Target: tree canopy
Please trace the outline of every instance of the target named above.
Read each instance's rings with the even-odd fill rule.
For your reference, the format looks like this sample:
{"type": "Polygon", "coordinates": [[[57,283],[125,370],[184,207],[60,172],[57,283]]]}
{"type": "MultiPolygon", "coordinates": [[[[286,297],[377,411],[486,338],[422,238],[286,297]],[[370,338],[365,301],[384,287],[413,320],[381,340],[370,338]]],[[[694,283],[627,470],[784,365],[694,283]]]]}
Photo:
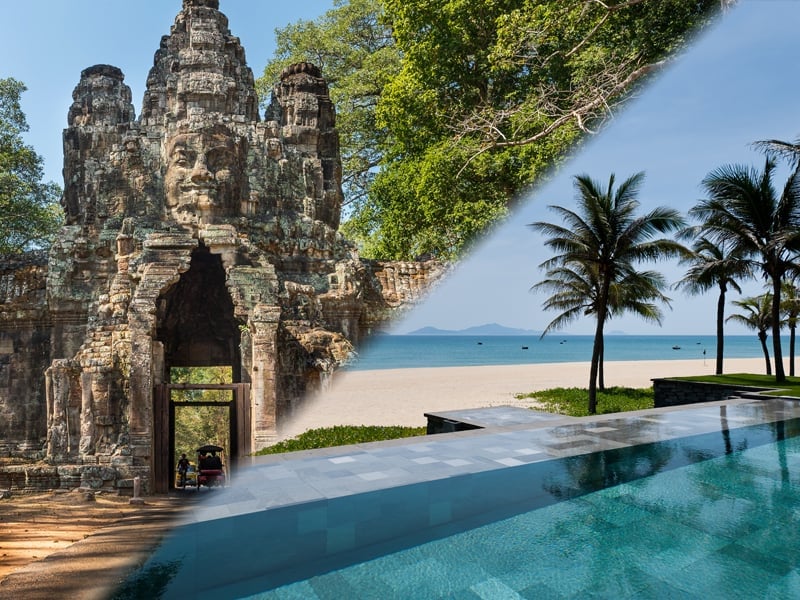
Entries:
{"type": "Polygon", "coordinates": [[[462,254],[472,241],[506,214],[517,197],[542,180],[588,134],[598,131],[625,99],[674,52],[685,46],[693,32],[709,22],[722,3],[718,0],[618,0],[611,2],[576,0],[494,0],[480,3],[466,0],[337,0],[334,9],[314,22],[303,21],[278,31],[279,51],[261,81],[274,81],[281,65],[294,60],[318,61],[329,81],[340,119],[346,192],[352,199],[344,233],[359,242],[365,255],[406,260],[426,253],[448,259],[462,254]]]}
{"type": "Polygon", "coordinates": [[[760,296],[744,298],[731,302],[743,312],[731,314],[726,320],[738,323],[750,329],[756,330],[765,360],[766,375],[772,375],[769,352],[767,345],[768,332],[773,328],[773,297],[769,292],[760,296]]]}
{"type": "Polygon", "coordinates": [[[23,83],[12,78],[0,79],[0,254],[11,254],[38,247],[47,246],[61,223],[61,210],[58,203],[60,190],[56,184],[42,182],[43,172],[43,159],[29,146],[24,143],[22,135],[29,128],[20,102],[21,94],[27,89],[23,83]]]}
{"type": "Polygon", "coordinates": [[[762,171],[743,165],[725,165],[710,172],[701,183],[709,198],[700,201],[690,212],[701,222],[700,228],[705,236],[716,243],[728,245],[731,254],[750,264],[754,270],[760,270],[771,285],[773,346],[776,382],[785,381],[780,335],[781,295],[784,278],[793,270],[793,261],[800,249],[800,169],[794,169],[779,195],[772,181],[777,162],[769,155],[762,171]]]}
{"type": "Polygon", "coordinates": [[[683,278],[673,285],[677,288],[681,288],[691,295],[702,294],[715,287],[719,290],[716,321],[716,374],[721,375],[723,371],[724,345],[724,312],[727,292],[729,287],[741,294],[741,289],[737,280],[752,277],[752,266],[730,250],[729,244],[717,244],[700,234],[698,227],[691,227],[684,232],[685,237],[696,236],[690,253],[681,259],[681,263],[689,266],[683,278]]]}
{"type": "MultiPolygon", "coordinates": [[[[176,457],[185,452],[191,457],[197,448],[207,444],[220,445],[227,452],[231,452],[230,439],[230,403],[233,399],[231,390],[211,390],[190,389],[186,390],[173,390],[171,399],[175,401],[174,450],[176,457]],[[211,406],[207,403],[219,403],[211,406]]],[[[223,384],[232,382],[232,371],[230,367],[173,367],[170,371],[170,383],[209,384],[223,384]]]]}

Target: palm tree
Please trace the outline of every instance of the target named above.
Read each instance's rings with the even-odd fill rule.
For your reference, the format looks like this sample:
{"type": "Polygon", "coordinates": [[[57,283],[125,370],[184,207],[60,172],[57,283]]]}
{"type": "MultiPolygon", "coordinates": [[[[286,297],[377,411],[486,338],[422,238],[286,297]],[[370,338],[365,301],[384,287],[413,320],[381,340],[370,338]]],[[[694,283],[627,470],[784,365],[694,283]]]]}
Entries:
{"type": "MultiPolygon", "coordinates": [[[[796,264],[797,255],[790,269],[790,276],[791,282],[785,283],[781,293],[787,300],[782,300],[787,324],[790,330],[790,376],[795,376],[795,349],[797,320],[800,313],[800,298],[798,298],[798,290],[795,283],[800,275],[800,267],[796,264]]],[[[753,144],[764,151],[784,158],[796,173],[800,168],[800,139],[790,142],[772,139],[759,141],[753,144]]]]}
{"type": "MultiPolygon", "coordinates": [[[[719,293],[717,304],[716,325],[716,374],[723,374],[724,338],[724,313],[726,293],[729,287],[741,294],[741,290],[735,278],[750,277],[752,273],[750,265],[727,251],[724,244],[718,245],[702,235],[694,242],[691,254],[681,259],[681,264],[689,264],[689,268],[683,278],[674,284],[674,288],[682,288],[690,294],[695,295],[706,292],[713,287],[718,287],[719,293]]],[[[697,228],[687,230],[686,235],[696,232],[697,228]]]]}
{"type": "Polygon", "coordinates": [[[800,140],[789,142],[773,139],[771,140],[763,140],[755,142],[753,145],[769,155],[776,155],[785,159],[790,164],[791,168],[796,169],[800,166],[800,140]]]}
{"type": "Polygon", "coordinates": [[[785,317],[785,322],[790,332],[790,340],[789,376],[795,376],[795,355],[796,333],[797,326],[800,315],[800,290],[795,286],[796,273],[791,279],[783,282],[782,291],[782,311],[785,317]]]}
{"type": "MultiPolygon", "coordinates": [[[[554,330],[560,329],[583,316],[596,314],[601,286],[595,270],[587,270],[584,265],[577,264],[568,266],[564,265],[555,266],[548,271],[545,279],[532,286],[531,291],[545,290],[554,292],[543,304],[544,310],[557,310],[561,313],[546,326],[541,337],[554,330]]],[[[618,314],[625,312],[632,312],[647,320],[660,323],[662,314],[655,301],[669,303],[669,299],[660,291],[666,285],[663,276],[659,273],[648,271],[630,273],[624,280],[612,283],[609,292],[608,313],[607,320],[618,314]]],[[[603,357],[604,340],[601,340],[598,371],[598,389],[605,390],[603,357]]]]}
{"type": "Polygon", "coordinates": [[[771,181],[776,165],[772,157],[768,155],[763,172],[740,165],[727,165],[710,172],[701,183],[710,197],[697,205],[689,212],[699,218],[703,233],[715,243],[728,246],[731,255],[738,256],[760,269],[771,284],[773,351],[775,359],[775,375],[777,383],[785,381],[780,338],[781,289],[783,279],[790,266],[790,254],[800,248],[800,176],[797,169],[792,173],[785,185],[782,193],[778,196],[771,181]]]}
{"type": "Polygon", "coordinates": [[[760,340],[766,363],[766,375],[772,375],[769,353],[766,342],[768,335],[768,331],[773,327],[772,316],[772,307],[773,299],[772,294],[767,293],[761,296],[745,298],[731,302],[743,310],[744,314],[735,313],[729,316],[725,321],[734,321],[758,332],[758,339],[760,340]]]}
{"type": "MultiPolygon", "coordinates": [[[[573,265],[559,265],[553,266],[546,272],[546,278],[531,287],[529,291],[552,291],[553,293],[543,304],[544,310],[560,310],[560,314],[548,324],[542,333],[540,339],[551,331],[560,329],[583,316],[587,315],[596,314],[599,295],[601,287],[595,270],[580,264],[573,265]]],[[[600,389],[604,389],[604,378],[603,367],[601,358],[598,374],[599,385],[600,389]]]]}
{"type": "Polygon", "coordinates": [[[579,315],[578,308],[583,308],[583,314],[592,314],[597,320],[592,354],[589,385],[589,414],[595,414],[598,377],[603,353],[603,332],[606,321],[615,314],[624,310],[632,310],[659,322],[660,314],[650,300],[655,299],[668,301],[660,292],[664,280],[657,273],[636,271],[637,263],[685,254],[686,249],[676,241],[664,238],[652,239],[657,234],[678,230],[686,225],[678,212],[662,206],[638,217],[634,214],[639,206],[637,196],[645,175],[640,172],[627,179],[615,189],[615,177],[612,173],[605,188],[585,174],[574,177],[577,211],[558,206],[548,207],[562,217],[563,225],[544,222],[531,223],[532,228],[548,237],[545,244],[556,252],[555,256],[541,264],[552,281],[573,276],[558,270],[564,268],[572,271],[595,296],[589,309],[583,304],[572,311],[556,297],[552,307],[566,311],[553,322],[564,324],[579,315]]]}

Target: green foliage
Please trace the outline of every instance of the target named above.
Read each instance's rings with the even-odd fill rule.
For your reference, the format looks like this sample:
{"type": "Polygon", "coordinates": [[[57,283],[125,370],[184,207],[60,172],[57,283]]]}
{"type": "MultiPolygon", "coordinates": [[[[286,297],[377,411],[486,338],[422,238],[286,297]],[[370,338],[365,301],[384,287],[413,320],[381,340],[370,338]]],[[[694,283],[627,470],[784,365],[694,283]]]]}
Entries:
{"type": "MultiPolygon", "coordinates": [[[[171,399],[177,403],[175,407],[175,444],[174,448],[176,457],[185,452],[190,459],[198,447],[208,444],[218,445],[230,452],[230,404],[233,399],[233,392],[229,390],[185,390],[173,389],[171,399]],[[219,402],[221,406],[207,406],[192,404],[202,402],[219,402]]],[[[170,371],[170,383],[205,384],[226,384],[232,382],[232,367],[173,367],[170,371]]]]}
{"type": "Polygon", "coordinates": [[[424,0],[336,0],[333,9],[315,21],[301,21],[277,31],[278,50],[258,84],[262,98],[288,63],[303,60],[317,63],[330,83],[342,144],[345,197],[349,210],[341,231],[359,244],[363,256],[402,259],[431,255],[446,259],[461,256],[476,238],[508,214],[516,199],[546,179],[552,168],[566,159],[588,133],[597,130],[669,54],[685,46],[691,34],[709,22],[720,5],[719,0],[643,0],[639,2],[587,2],[583,0],[424,0]]]}
{"type": "MultiPolygon", "coordinates": [[[[184,406],[176,405],[175,410],[175,456],[179,457],[181,453],[186,453],[189,460],[197,460],[193,455],[198,447],[208,444],[218,445],[230,453],[230,409],[229,405],[219,406],[203,406],[188,404],[184,406]]],[[[200,397],[201,402],[209,399],[200,397]]],[[[227,392],[229,401],[231,392],[227,392]]]]}
{"type": "MultiPolygon", "coordinates": [[[[738,323],[750,329],[756,330],[765,360],[766,371],[768,375],[772,375],[772,370],[767,342],[769,329],[773,326],[773,314],[774,307],[772,294],[766,293],[757,297],[749,297],[735,300],[731,302],[743,312],[731,314],[726,320],[738,323]]],[[[780,353],[776,352],[776,373],[781,366],[779,362],[780,353]]],[[[776,326],[773,330],[779,332],[780,328],[776,326]]],[[[783,381],[783,377],[777,380],[783,381]]],[[[775,347],[780,347],[777,343],[775,347]]]]}
{"type": "MultiPolygon", "coordinates": [[[[717,244],[701,235],[695,239],[691,252],[681,259],[681,264],[689,265],[686,274],[674,287],[683,289],[688,293],[694,295],[703,293],[715,287],[721,289],[723,294],[729,287],[741,293],[741,289],[736,279],[744,279],[752,277],[752,270],[751,265],[740,257],[730,252],[726,244],[717,244]]],[[[690,228],[689,232],[696,231],[696,228],[690,228]]]]}
{"type": "Polygon", "coordinates": [[[496,157],[481,157],[469,173],[458,174],[458,167],[466,160],[460,148],[443,144],[428,149],[424,159],[411,158],[377,175],[370,191],[371,204],[364,207],[350,219],[342,229],[345,234],[362,243],[362,251],[365,255],[400,260],[419,257],[426,254],[449,257],[455,255],[472,241],[476,232],[484,231],[507,214],[507,196],[491,184],[503,170],[502,165],[490,164],[496,157]],[[469,190],[484,187],[486,193],[476,198],[469,190]]]}
{"type": "Polygon", "coordinates": [[[24,84],[12,78],[0,79],[0,254],[10,254],[48,246],[62,222],[62,213],[58,203],[60,188],[52,182],[42,183],[43,160],[31,147],[24,144],[22,134],[29,129],[20,102],[21,95],[26,89],[24,84]]]}
{"type": "Polygon", "coordinates": [[[170,370],[170,383],[176,383],[199,384],[228,384],[232,383],[232,368],[229,366],[214,366],[210,367],[172,367],[170,370]]]}
{"type": "Polygon", "coordinates": [[[368,204],[348,227],[365,245],[366,254],[409,259],[423,253],[449,258],[461,255],[475,238],[508,212],[516,198],[546,177],[552,167],[570,154],[585,135],[601,127],[619,103],[629,96],[667,55],[685,44],[690,33],[708,21],[720,4],[714,0],[647,0],[637,3],[606,3],[575,0],[493,0],[485,3],[466,0],[431,0],[424,2],[385,0],[386,15],[403,56],[402,70],[384,89],[377,107],[377,123],[391,132],[368,204]]]}
{"type": "Polygon", "coordinates": [[[313,429],[293,438],[268,447],[261,450],[255,455],[265,455],[346,445],[425,435],[426,427],[376,426],[333,426],[335,427],[313,429]]]}
{"type": "MultiPolygon", "coordinates": [[[[579,388],[555,388],[546,390],[516,395],[520,399],[530,398],[536,402],[536,409],[575,417],[586,416],[590,414],[587,409],[588,390],[579,388]]],[[[653,388],[638,388],[612,387],[597,392],[597,414],[603,414],[646,409],[654,407],[654,393],[653,388]]]]}

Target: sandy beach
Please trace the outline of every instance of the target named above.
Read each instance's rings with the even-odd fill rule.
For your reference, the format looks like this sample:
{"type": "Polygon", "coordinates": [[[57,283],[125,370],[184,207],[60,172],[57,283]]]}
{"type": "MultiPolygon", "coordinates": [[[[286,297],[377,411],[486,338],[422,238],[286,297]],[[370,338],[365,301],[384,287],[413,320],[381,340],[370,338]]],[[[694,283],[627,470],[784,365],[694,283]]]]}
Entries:
{"type": "MultiPolygon", "coordinates": [[[[312,428],[340,425],[390,425],[423,426],[427,423],[423,413],[450,410],[505,405],[530,406],[530,401],[515,400],[515,394],[557,387],[588,387],[589,364],[584,362],[543,364],[374,370],[341,372],[335,375],[327,390],[310,399],[280,430],[280,439],[287,439],[312,428]]],[[[713,374],[716,362],[711,358],[704,360],[624,361],[605,363],[605,377],[607,386],[650,387],[652,379],[685,375],[713,374]]],[[[764,372],[764,360],[760,358],[725,359],[724,368],[726,373],[750,372],[759,373],[764,372]]]]}

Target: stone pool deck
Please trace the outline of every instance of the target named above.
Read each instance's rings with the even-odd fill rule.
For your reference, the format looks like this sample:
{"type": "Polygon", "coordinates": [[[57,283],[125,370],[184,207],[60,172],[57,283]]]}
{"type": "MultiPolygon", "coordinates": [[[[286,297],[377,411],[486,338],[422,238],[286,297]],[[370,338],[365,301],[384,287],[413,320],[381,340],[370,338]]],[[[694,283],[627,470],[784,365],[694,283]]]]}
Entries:
{"type": "Polygon", "coordinates": [[[511,407],[449,412],[443,417],[467,420],[483,429],[258,458],[233,476],[230,487],[210,495],[184,522],[150,560],[149,569],[178,564],[163,597],[180,597],[183,593],[199,598],[242,596],[312,574],[315,569],[329,569],[358,560],[366,547],[372,552],[388,552],[403,544],[415,543],[429,535],[446,535],[452,527],[481,515],[538,506],[547,501],[541,485],[503,486],[508,469],[533,467],[538,478],[558,459],[721,431],[722,437],[738,428],[800,418],[800,402],[787,398],[742,399],[578,419],[535,413],[511,407]],[[222,575],[215,576],[213,589],[198,575],[212,571],[222,575]]]}

